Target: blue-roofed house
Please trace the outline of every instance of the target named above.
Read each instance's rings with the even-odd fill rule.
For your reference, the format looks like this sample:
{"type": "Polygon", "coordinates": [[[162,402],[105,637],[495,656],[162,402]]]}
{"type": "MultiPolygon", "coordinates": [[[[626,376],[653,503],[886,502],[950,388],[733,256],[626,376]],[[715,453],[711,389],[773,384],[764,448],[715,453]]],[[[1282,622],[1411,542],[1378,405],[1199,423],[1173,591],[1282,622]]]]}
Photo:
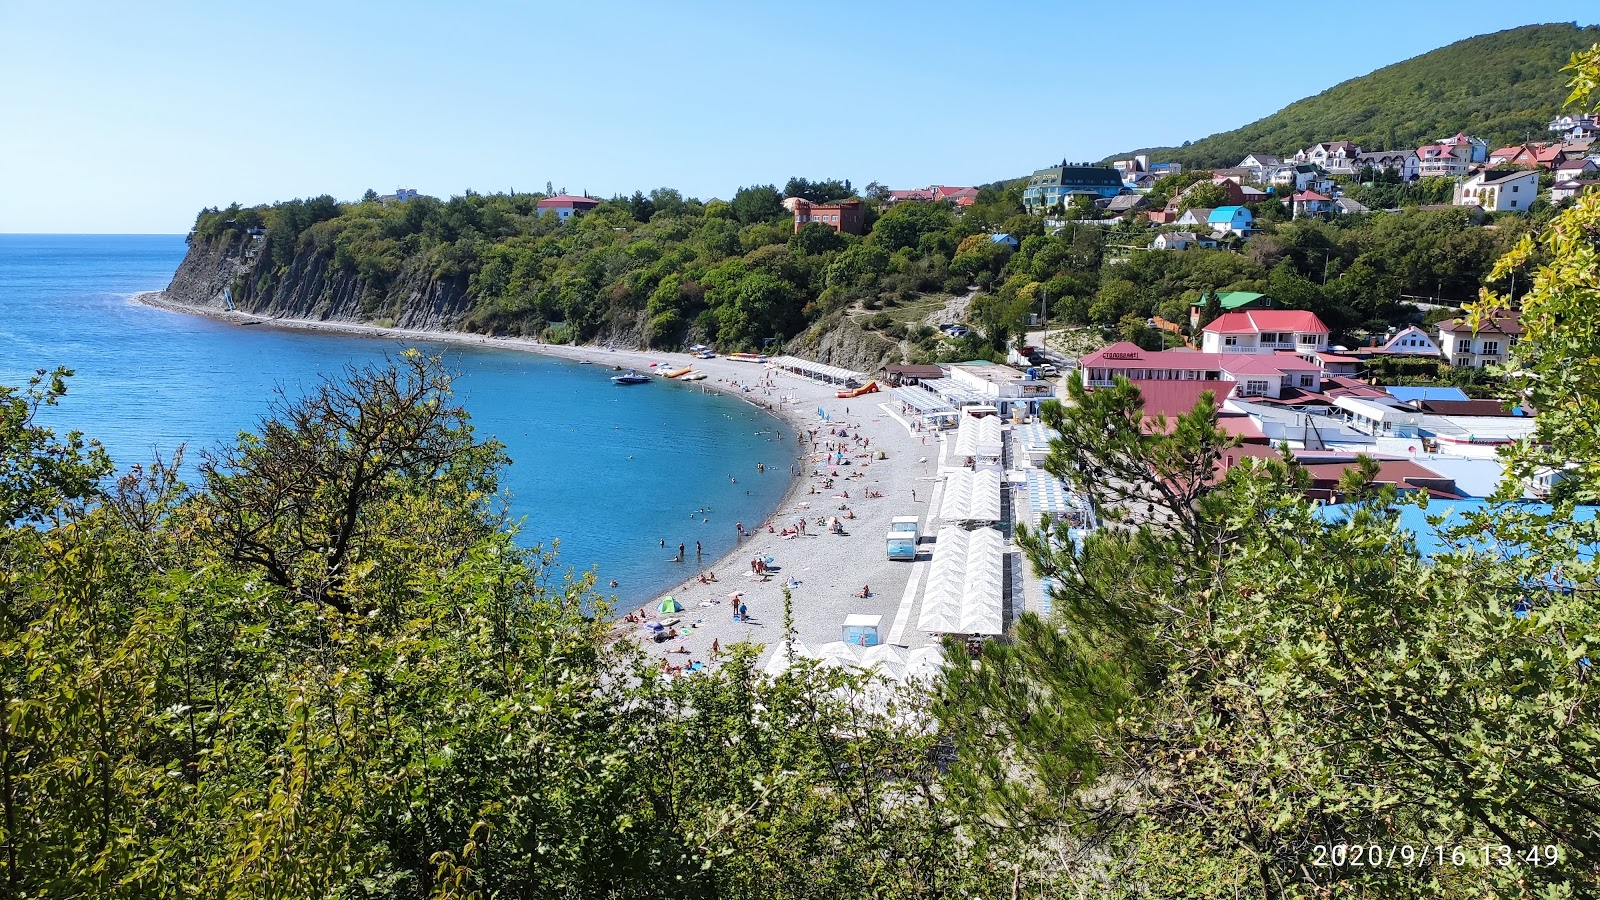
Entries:
{"type": "Polygon", "coordinates": [[[1002,244],[1013,250],[1017,250],[1021,243],[1013,236],[1008,233],[999,233],[991,235],[991,241],[996,244],[1002,244]]]}
{"type": "Polygon", "coordinates": [[[1207,218],[1207,223],[1216,235],[1230,234],[1247,235],[1253,231],[1253,214],[1245,206],[1224,206],[1213,209],[1207,218]]]}

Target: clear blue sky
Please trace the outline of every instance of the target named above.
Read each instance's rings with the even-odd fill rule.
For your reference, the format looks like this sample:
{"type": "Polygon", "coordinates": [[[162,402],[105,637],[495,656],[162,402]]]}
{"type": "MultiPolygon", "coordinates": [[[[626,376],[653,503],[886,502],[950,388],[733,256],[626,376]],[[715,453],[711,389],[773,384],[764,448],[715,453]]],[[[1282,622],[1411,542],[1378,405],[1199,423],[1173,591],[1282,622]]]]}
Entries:
{"type": "Polygon", "coordinates": [[[1595,22],[1595,2],[1415,4],[1358,0],[1317,12],[1280,3],[902,2],[898,0],[793,3],[677,2],[285,2],[0,2],[0,232],[184,232],[203,206],[261,202],[325,193],[344,199],[406,185],[437,196],[556,186],[603,196],[666,185],[698,197],[729,196],[740,184],[833,177],[900,186],[979,183],[1015,176],[1062,158],[1087,159],[1138,146],[1173,144],[1239,126],[1341,81],[1472,35],[1540,21],[1595,22]]]}

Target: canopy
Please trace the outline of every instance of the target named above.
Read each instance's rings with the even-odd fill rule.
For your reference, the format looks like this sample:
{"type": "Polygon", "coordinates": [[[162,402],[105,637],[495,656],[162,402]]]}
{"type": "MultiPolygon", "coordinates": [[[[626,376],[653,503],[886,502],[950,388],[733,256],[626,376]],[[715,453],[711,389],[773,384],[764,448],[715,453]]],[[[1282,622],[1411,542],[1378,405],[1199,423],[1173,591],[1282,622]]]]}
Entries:
{"type": "Polygon", "coordinates": [[[946,526],[939,533],[918,627],[924,632],[981,635],[999,635],[1003,630],[1003,536],[996,530],[985,528],[970,532],[955,526],[946,526]]]}
{"type": "Polygon", "coordinates": [[[953,470],[947,474],[945,488],[940,508],[940,518],[948,523],[967,522],[997,523],[1002,520],[1001,473],[995,470],[975,471],[964,468],[953,470]]]}
{"type": "Polygon", "coordinates": [[[907,404],[925,416],[952,416],[957,414],[957,409],[938,395],[920,387],[897,387],[891,392],[896,399],[907,404]]]}
{"type": "Polygon", "coordinates": [[[866,382],[867,376],[863,373],[792,356],[785,355],[769,359],[770,365],[828,382],[841,384],[851,381],[866,382]]]}
{"type": "Polygon", "coordinates": [[[1035,517],[1045,515],[1059,519],[1067,519],[1072,527],[1089,528],[1093,525],[1090,505],[1086,498],[1071,491],[1056,477],[1042,470],[1031,469],[1026,471],[1026,483],[1030,510],[1035,517]]]}
{"type": "Polygon", "coordinates": [[[1031,423],[1026,425],[1014,426],[1013,433],[1021,453],[1033,457],[1042,457],[1048,454],[1050,447],[1050,441],[1056,436],[1056,432],[1047,426],[1039,423],[1031,423]]]}
{"type": "Polygon", "coordinates": [[[998,458],[1002,452],[1002,422],[996,417],[975,418],[970,416],[962,418],[959,424],[955,443],[954,454],[958,457],[985,457],[998,458]]]}
{"type": "MultiPolygon", "coordinates": [[[[841,642],[831,642],[812,650],[800,641],[794,641],[794,660],[807,659],[819,659],[824,667],[836,667],[857,670],[873,670],[877,675],[892,681],[930,680],[942,667],[945,659],[942,647],[936,645],[912,649],[901,646],[883,644],[864,648],[841,642]]],[[[766,674],[775,676],[787,670],[791,663],[784,646],[780,644],[765,668],[766,674]]]]}
{"type": "Polygon", "coordinates": [[[950,378],[923,380],[922,386],[932,391],[954,406],[961,406],[988,403],[989,398],[950,378]]]}
{"type": "Polygon", "coordinates": [[[664,613],[674,613],[683,611],[684,607],[674,597],[669,595],[662,600],[658,605],[658,611],[664,613]]]}

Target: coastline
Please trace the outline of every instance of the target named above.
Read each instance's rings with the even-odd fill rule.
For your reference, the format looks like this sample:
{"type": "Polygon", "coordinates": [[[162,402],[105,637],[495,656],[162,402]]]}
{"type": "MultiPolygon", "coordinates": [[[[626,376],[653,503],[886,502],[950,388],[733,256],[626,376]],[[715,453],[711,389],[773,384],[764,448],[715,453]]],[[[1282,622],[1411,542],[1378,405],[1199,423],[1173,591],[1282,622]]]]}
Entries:
{"type": "MultiPolygon", "coordinates": [[[[659,615],[660,620],[678,619],[684,629],[679,640],[657,643],[639,640],[645,651],[680,663],[692,658],[710,662],[712,641],[725,645],[741,640],[765,644],[770,652],[781,639],[781,588],[789,577],[803,581],[795,592],[795,629],[801,640],[812,646],[838,639],[837,628],[848,610],[883,614],[886,639],[913,565],[886,561],[880,545],[889,514],[919,511],[905,506],[879,515],[851,512],[882,526],[853,525],[851,538],[823,537],[821,527],[801,538],[784,538],[764,526],[787,518],[814,517],[809,507],[824,498],[814,493],[811,444],[796,442],[783,457],[767,465],[767,474],[782,474],[777,465],[794,463],[790,481],[763,522],[747,523],[751,534],[718,559],[688,563],[692,575],[646,602],[620,604],[616,610],[619,635],[635,636],[623,615],[640,613],[656,619],[656,608],[665,596],[675,596],[686,608],[677,616],[659,615]],[[780,576],[769,581],[745,577],[752,556],[779,558],[780,576]],[[744,589],[752,621],[733,622],[727,593],[744,589]],[[872,598],[852,598],[849,585],[873,584],[872,598]],[[717,572],[715,584],[701,584],[699,574],[717,572]],[[830,595],[824,603],[810,601],[818,591],[830,595]],[[689,652],[674,659],[667,654],[681,646],[689,652]]],[[[851,402],[834,398],[834,387],[726,357],[703,361],[688,354],[549,344],[530,339],[383,327],[370,324],[283,319],[183,304],[168,300],[160,291],[135,294],[134,302],[176,313],[197,315],[232,324],[514,350],[563,359],[647,369],[649,362],[690,364],[709,376],[696,385],[745,400],[785,423],[783,440],[818,426],[817,408],[828,408],[835,416],[851,402]]],[[[855,423],[879,447],[893,435],[918,443],[896,419],[855,423]]],[[[893,477],[896,452],[872,474],[887,468],[893,477]]],[[[926,507],[934,488],[929,484],[917,507],[926,507]]],[[[895,493],[906,494],[914,489],[896,484],[895,493]]],[[[882,477],[872,481],[887,495],[882,477]]],[[[907,469],[899,473],[904,480],[914,477],[907,469]]],[[[859,401],[876,405],[878,397],[859,401]]],[[[596,590],[607,593],[603,580],[596,590]]],[[[739,477],[764,477],[755,472],[739,477]]]]}

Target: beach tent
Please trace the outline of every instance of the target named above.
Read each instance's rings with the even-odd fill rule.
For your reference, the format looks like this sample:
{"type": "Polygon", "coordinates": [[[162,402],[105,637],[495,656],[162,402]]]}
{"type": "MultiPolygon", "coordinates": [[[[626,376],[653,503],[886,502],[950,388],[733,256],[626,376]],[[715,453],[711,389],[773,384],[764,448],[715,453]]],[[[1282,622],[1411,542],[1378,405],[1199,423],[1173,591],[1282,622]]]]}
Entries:
{"type": "MultiPolygon", "coordinates": [[[[883,679],[896,682],[930,681],[944,665],[945,658],[942,646],[936,645],[912,649],[896,645],[881,644],[864,648],[844,642],[832,642],[813,649],[798,640],[793,644],[793,660],[820,660],[823,666],[873,672],[883,679]]],[[[777,676],[792,666],[790,656],[783,644],[779,644],[764,668],[766,675],[777,676]]]]}
{"type": "Polygon", "coordinates": [[[1003,632],[1003,575],[1004,537],[995,529],[983,528],[969,532],[956,526],[946,526],[939,531],[919,622],[919,629],[926,632],[978,635],[997,635],[1003,632]]]}
{"type": "Polygon", "coordinates": [[[675,613],[682,612],[684,608],[673,596],[669,595],[662,600],[658,605],[658,611],[662,613],[675,613]]]}
{"type": "Polygon", "coordinates": [[[954,451],[956,457],[997,458],[1002,454],[1002,423],[997,417],[976,418],[966,415],[959,422],[954,451]]]}
{"type": "Polygon", "coordinates": [[[945,488],[940,507],[940,518],[946,522],[971,522],[988,523],[1002,521],[1002,474],[995,470],[974,471],[966,469],[956,469],[947,474],[945,488]]]}

